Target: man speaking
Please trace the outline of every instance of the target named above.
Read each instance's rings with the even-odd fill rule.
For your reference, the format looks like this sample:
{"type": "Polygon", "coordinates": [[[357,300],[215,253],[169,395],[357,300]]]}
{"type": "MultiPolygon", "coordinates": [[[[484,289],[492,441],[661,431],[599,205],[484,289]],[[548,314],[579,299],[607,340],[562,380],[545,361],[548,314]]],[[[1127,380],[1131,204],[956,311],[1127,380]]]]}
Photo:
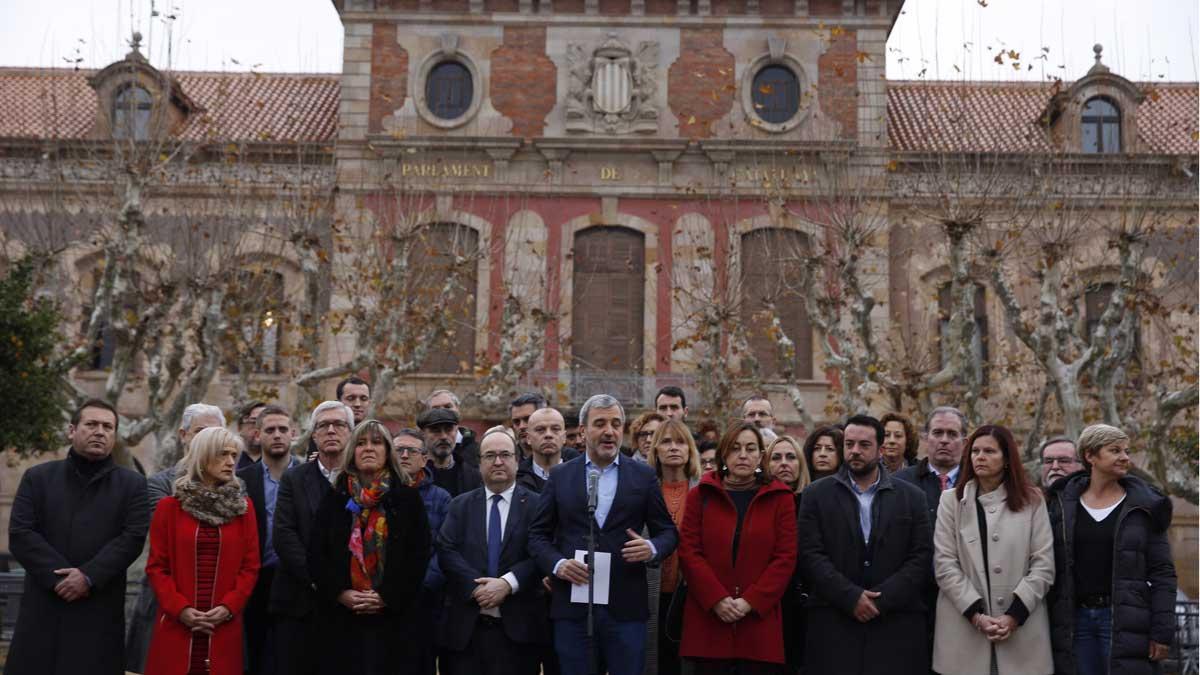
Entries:
{"type": "Polygon", "coordinates": [[[578,551],[588,550],[589,488],[594,486],[596,567],[594,617],[595,653],[603,665],[595,670],[616,675],[637,675],[643,672],[648,611],[646,565],[655,565],[674,551],[679,538],[656,483],[654,469],[619,456],[625,418],[620,402],[609,395],[596,395],[587,400],[579,412],[585,435],[586,454],[553,468],[543,489],[529,534],[529,548],[543,571],[554,579],[550,617],[554,622],[554,640],[563,675],[585,675],[589,674],[587,628],[587,593],[572,593],[574,587],[588,584],[588,566],[575,558],[578,551]],[[604,553],[609,557],[607,578],[603,578],[604,553]],[[645,529],[650,539],[640,536],[645,529]]]}

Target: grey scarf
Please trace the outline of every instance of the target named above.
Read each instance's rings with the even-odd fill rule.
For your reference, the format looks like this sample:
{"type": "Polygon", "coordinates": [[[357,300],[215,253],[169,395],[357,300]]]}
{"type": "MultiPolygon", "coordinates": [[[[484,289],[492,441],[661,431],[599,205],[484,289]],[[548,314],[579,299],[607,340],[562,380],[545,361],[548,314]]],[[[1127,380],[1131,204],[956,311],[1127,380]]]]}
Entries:
{"type": "Polygon", "coordinates": [[[175,495],[179,500],[184,511],[203,523],[215,526],[219,526],[246,512],[247,508],[245,491],[241,479],[235,479],[216,488],[211,488],[199,482],[190,482],[183,486],[176,486],[175,495]]]}

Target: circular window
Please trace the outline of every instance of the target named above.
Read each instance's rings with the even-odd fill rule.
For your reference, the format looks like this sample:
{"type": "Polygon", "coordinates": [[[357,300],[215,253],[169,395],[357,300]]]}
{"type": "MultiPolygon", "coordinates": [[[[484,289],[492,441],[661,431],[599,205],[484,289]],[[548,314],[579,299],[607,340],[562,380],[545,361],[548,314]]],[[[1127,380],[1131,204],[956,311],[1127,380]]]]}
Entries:
{"type": "Polygon", "coordinates": [[[775,64],[763,67],[758,71],[753,80],[751,96],[755,113],[764,122],[772,124],[783,124],[795,117],[800,108],[800,82],[796,74],[787,66],[775,64]]]}
{"type": "Polygon", "coordinates": [[[444,61],[434,66],[430,71],[426,81],[426,105],[432,115],[442,120],[455,120],[465,115],[470,108],[473,100],[474,86],[471,71],[463,64],[457,61],[444,61]]]}

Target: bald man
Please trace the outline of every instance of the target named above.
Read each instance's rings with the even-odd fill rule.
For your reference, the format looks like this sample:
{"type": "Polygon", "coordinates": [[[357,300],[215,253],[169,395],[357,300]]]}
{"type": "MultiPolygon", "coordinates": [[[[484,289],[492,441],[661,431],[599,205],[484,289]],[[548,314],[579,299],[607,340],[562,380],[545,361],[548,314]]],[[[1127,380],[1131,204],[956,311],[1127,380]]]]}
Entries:
{"type": "Polygon", "coordinates": [[[570,448],[564,449],[566,438],[566,427],[563,415],[553,408],[541,408],[530,414],[526,431],[526,442],[532,451],[531,455],[522,460],[518,468],[517,483],[534,492],[540,492],[553,467],[576,456],[577,452],[570,448]]]}

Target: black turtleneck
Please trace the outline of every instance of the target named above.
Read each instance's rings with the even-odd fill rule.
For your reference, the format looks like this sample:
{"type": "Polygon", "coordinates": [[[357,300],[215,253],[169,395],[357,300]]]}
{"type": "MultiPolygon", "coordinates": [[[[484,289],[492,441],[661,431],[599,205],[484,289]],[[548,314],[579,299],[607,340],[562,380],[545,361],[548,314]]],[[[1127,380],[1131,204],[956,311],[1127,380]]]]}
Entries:
{"type": "Polygon", "coordinates": [[[99,460],[91,460],[78,453],[72,448],[68,453],[68,458],[78,472],[86,478],[90,479],[100,472],[104,467],[111,463],[111,454],[99,460]]]}

